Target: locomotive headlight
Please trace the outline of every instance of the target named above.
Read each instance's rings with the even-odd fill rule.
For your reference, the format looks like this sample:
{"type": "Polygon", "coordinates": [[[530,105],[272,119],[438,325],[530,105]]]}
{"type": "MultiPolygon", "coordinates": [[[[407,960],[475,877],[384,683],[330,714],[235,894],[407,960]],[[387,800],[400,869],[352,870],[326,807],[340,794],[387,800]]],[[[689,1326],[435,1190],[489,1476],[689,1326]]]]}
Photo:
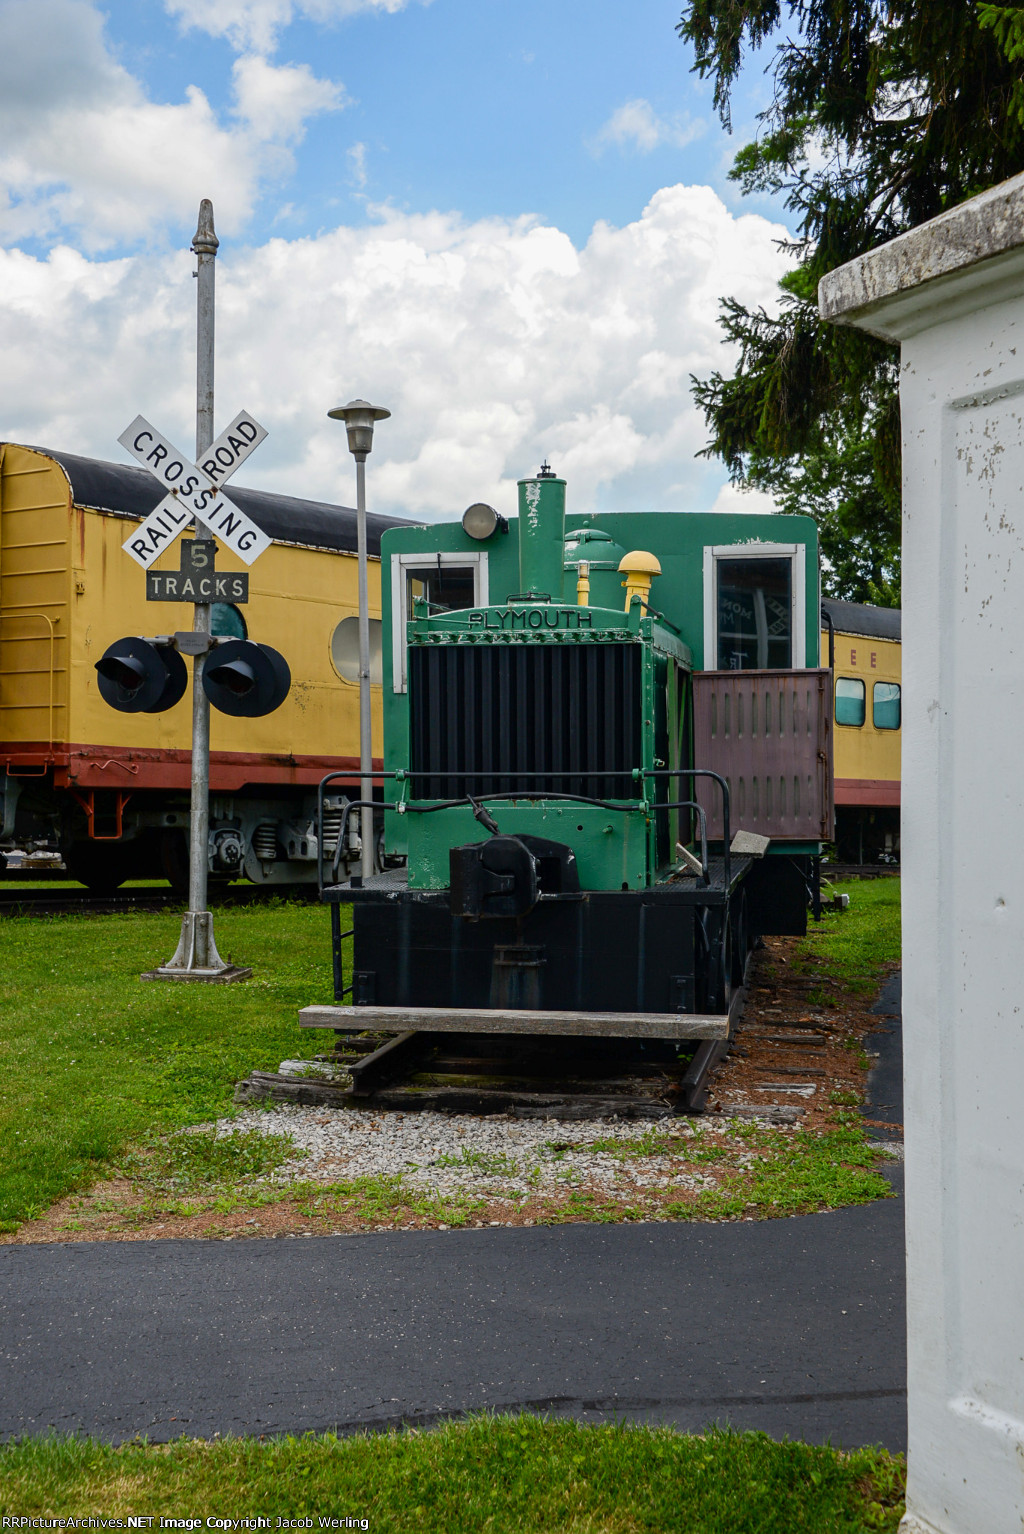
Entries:
{"type": "Polygon", "coordinates": [[[507,520],[491,506],[486,503],[474,503],[465,510],[462,519],[462,525],[467,535],[477,540],[488,539],[497,529],[507,533],[508,527],[507,520]]]}

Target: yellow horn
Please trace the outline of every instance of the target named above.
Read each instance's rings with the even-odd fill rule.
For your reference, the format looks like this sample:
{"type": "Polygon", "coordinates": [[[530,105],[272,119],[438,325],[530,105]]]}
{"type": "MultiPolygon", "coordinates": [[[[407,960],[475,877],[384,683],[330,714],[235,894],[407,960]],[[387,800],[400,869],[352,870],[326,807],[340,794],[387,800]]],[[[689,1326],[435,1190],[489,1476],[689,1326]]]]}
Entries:
{"type": "Polygon", "coordinates": [[[626,575],[626,580],[621,584],[626,588],[625,610],[629,611],[634,596],[638,597],[642,606],[646,608],[653,577],[661,574],[661,565],[656,556],[646,551],[633,551],[626,554],[620,562],[618,570],[626,575]]]}

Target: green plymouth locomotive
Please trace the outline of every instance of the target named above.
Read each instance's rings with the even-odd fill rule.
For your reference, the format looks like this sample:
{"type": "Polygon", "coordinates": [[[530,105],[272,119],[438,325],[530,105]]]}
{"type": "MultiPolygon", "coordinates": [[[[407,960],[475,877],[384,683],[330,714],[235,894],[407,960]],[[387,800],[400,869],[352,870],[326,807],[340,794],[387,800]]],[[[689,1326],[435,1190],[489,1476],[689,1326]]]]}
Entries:
{"type": "MultiPolygon", "coordinates": [[[[765,514],[574,514],[566,510],[566,483],[547,468],[520,482],[517,520],[477,503],[456,523],[391,529],[382,538],[383,793],[373,806],[346,805],[340,848],[357,814],[377,817],[380,871],[361,883],[325,866],[321,890],[333,913],[336,1007],[306,1008],[306,1025],[389,1032],[525,1034],[624,1039],[723,1041],[730,1033],[730,1004],[759,935],[804,932],[821,845],[832,836],[830,672],[819,668],[820,598],[816,528],[808,518],[765,514]],[[340,907],[352,905],[353,963],[343,966],[340,907]]],[[[330,813],[332,783],[326,779],[320,797],[330,813]]]]}

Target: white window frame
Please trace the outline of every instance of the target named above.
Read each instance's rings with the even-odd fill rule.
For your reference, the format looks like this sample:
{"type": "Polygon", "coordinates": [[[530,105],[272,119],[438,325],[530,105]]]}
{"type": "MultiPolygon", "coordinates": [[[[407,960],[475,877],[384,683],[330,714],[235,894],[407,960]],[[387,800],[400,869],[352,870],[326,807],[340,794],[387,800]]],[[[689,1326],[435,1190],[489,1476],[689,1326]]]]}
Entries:
{"type": "Polygon", "coordinates": [[[462,568],[472,567],[474,571],[474,606],[481,607],[488,605],[489,595],[488,553],[482,550],[469,552],[428,552],[391,554],[393,683],[394,693],[407,692],[407,623],[410,617],[407,607],[408,572],[419,570],[434,570],[448,566],[462,568]]]}
{"type": "Polygon", "coordinates": [[[718,642],[718,561],[726,559],[790,558],[792,570],[791,588],[792,600],[791,624],[792,642],[792,668],[803,668],[806,664],[806,604],[805,577],[806,549],[804,544],[744,543],[704,547],[703,572],[704,600],[704,670],[717,670],[718,642]]]}

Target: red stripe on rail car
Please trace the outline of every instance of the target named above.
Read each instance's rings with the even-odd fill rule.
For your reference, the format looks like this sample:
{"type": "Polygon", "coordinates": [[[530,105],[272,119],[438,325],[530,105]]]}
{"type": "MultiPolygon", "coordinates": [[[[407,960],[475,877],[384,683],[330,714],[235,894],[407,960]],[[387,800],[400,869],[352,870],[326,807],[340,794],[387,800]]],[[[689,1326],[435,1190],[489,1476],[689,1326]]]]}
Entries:
{"type": "Polygon", "coordinates": [[[836,805],[895,807],[900,806],[900,780],[841,779],[834,780],[834,801],[836,805]]]}
{"type": "MultiPolygon", "coordinates": [[[[191,774],[191,753],[183,750],[142,750],[111,746],[63,744],[58,752],[43,743],[26,742],[2,754],[0,760],[14,776],[38,776],[52,767],[55,788],[113,788],[137,790],[189,790],[191,774]]],[[[251,784],[295,786],[315,786],[328,772],[350,772],[352,784],[359,779],[358,757],[308,756],[231,752],[211,752],[210,787],[212,792],[236,792],[251,784]]],[[[383,760],[374,758],[374,772],[383,771],[383,760]]]]}

